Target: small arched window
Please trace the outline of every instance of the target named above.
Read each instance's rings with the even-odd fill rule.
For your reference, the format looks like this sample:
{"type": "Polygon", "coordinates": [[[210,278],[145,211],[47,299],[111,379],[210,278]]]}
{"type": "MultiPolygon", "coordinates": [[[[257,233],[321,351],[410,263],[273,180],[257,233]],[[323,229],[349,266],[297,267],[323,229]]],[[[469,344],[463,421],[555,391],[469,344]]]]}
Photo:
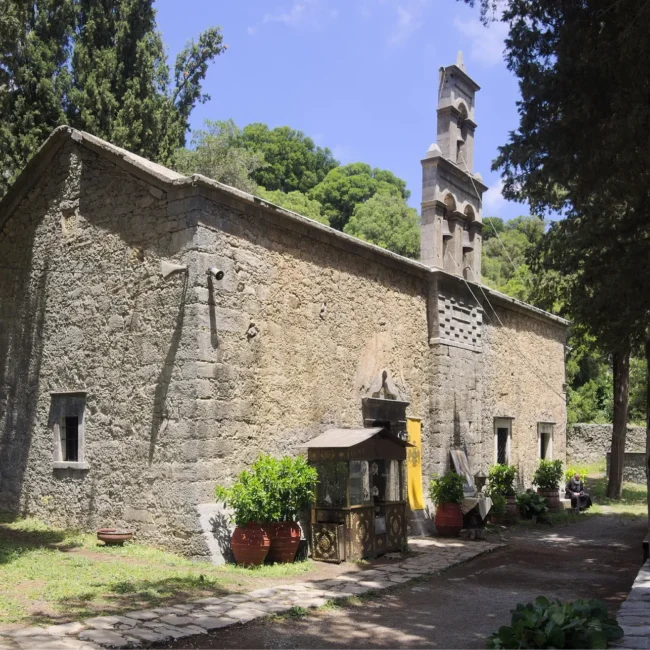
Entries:
{"type": "Polygon", "coordinates": [[[449,193],[444,196],[444,201],[447,212],[448,215],[456,211],[456,202],[453,196],[449,193]]]}

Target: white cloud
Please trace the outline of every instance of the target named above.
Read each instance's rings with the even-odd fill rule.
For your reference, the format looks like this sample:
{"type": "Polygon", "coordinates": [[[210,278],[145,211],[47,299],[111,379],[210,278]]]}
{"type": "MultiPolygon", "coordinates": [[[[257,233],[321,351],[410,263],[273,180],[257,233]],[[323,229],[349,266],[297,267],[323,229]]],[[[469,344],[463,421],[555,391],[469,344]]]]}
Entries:
{"type": "Polygon", "coordinates": [[[484,216],[493,216],[497,215],[505,204],[506,201],[502,194],[503,186],[504,185],[503,180],[500,179],[487,190],[483,196],[482,209],[484,216]]]}
{"type": "Polygon", "coordinates": [[[504,41],[508,33],[508,24],[498,21],[492,22],[486,27],[476,18],[464,20],[457,16],[454,19],[454,26],[467,40],[469,48],[458,48],[467,50],[470,58],[486,66],[495,65],[503,61],[504,41]]]}
{"type": "Polygon", "coordinates": [[[396,2],[393,0],[384,0],[383,4],[388,4],[394,7],[397,15],[395,27],[389,37],[388,42],[389,46],[400,46],[407,42],[414,32],[415,32],[423,25],[422,14],[428,0],[400,0],[396,2]]]}
{"type": "Polygon", "coordinates": [[[321,25],[324,17],[334,20],[338,17],[339,13],[337,9],[333,10],[323,5],[322,0],[295,0],[292,4],[287,7],[281,8],[265,14],[261,20],[255,25],[248,27],[248,31],[249,35],[253,36],[258,33],[261,25],[279,24],[289,28],[298,29],[306,27],[317,28],[321,25]]]}

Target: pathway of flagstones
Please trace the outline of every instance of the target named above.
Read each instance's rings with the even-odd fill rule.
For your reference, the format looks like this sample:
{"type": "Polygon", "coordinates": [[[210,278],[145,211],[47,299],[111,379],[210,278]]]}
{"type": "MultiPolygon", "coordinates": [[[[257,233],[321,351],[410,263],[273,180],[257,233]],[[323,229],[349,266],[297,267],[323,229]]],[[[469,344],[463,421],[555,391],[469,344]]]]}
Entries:
{"type": "Polygon", "coordinates": [[[618,622],[625,634],[624,638],[612,646],[614,647],[640,649],[650,649],[650,560],[647,560],[641,568],[629,594],[626,600],[622,604],[617,617],[618,622]]]}
{"type": "Polygon", "coordinates": [[[415,556],[380,565],[368,570],[343,573],[331,579],[280,585],[241,594],[203,599],[179,605],[132,612],[121,615],[96,617],[84,621],[46,627],[21,628],[0,635],[0,650],[94,650],[100,647],[117,648],[134,648],[207,633],[214,630],[248,622],[263,617],[288,611],[295,607],[316,608],[324,605],[331,600],[344,598],[389,588],[443,571],[500,547],[504,544],[436,538],[410,538],[409,545],[415,556]]]}

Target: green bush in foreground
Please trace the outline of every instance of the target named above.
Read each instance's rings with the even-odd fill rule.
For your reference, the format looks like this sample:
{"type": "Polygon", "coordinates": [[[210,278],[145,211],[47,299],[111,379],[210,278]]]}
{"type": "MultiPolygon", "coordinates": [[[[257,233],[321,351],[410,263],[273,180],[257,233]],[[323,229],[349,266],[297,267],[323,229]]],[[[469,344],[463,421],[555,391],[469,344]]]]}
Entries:
{"type": "Polygon", "coordinates": [[[597,600],[577,600],[571,603],[562,603],[558,600],[550,601],[545,597],[541,596],[536,599],[535,604],[518,604],[512,615],[511,625],[502,627],[487,639],[487,648],[499,649],[532,648],[578,648],[607,649],[609,642],[623,637],[623,631],[618,625],[616,619],[610,616],[604,602],[597,600]]]}

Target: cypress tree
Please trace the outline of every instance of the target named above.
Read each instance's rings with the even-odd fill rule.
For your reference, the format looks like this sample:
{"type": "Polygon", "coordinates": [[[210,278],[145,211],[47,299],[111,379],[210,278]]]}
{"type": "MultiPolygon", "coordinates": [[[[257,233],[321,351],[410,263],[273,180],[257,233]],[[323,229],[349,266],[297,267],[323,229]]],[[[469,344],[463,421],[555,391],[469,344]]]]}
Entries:
{"type": "Polygon", "coordinates": [[[210,61],[225,50],[219,28],[211,28],[202,33],[197,42],[191,41],[177,57],[172,79],[160,33],[157,29],[153,0],[0,0],[0,197],[5,192],[17,174],[54,128],[66,124],[85,130],[154,161],[169,165],[176,149],[184,145],[191,112],[197,102],[206,102],[210,97],[202,93],[201,86],[210,61]]]}

